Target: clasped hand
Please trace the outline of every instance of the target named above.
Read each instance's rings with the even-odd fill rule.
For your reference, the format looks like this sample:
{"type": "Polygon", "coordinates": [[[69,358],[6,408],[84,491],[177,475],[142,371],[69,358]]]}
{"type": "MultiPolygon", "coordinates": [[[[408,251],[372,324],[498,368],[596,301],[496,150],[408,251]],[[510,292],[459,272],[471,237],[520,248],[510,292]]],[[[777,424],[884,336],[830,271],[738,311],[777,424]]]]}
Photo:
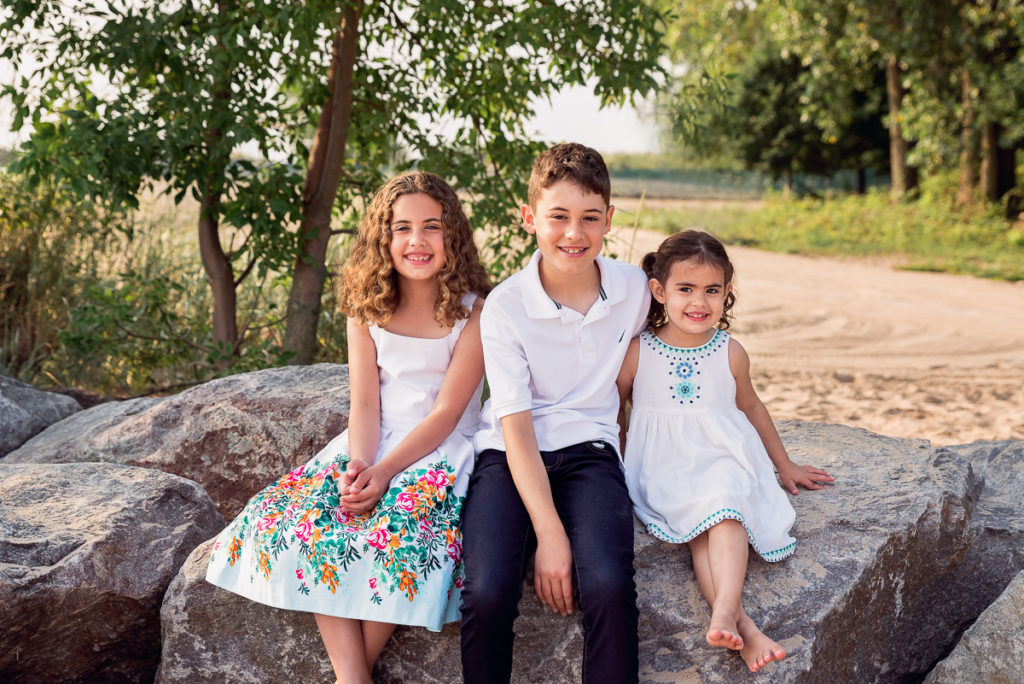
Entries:
{"type": "Polygon", "coordinates": [[[339,491],[342,510],[352,515],[359,515],[372,509],[387,490],[391,478],[379,465],[367,466],[362,460],[351,460],[339,484],[339,491]]]}

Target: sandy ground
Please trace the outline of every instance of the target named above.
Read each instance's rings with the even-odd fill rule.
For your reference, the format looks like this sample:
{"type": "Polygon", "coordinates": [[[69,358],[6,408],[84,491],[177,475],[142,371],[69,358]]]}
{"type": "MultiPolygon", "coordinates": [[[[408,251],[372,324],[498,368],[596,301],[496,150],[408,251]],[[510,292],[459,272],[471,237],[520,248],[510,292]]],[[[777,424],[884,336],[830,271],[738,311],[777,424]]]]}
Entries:
{"type": "MultiPolygon", "coordinates": [[[[1024,440],[1024,285],[991,281],[966,276],[900,271],[885,263],[777,254],[739,247],[728,248],[736,269],[737,304],[732,332],[751,355],[753,381],[773,418],[846,424],[893,436],[927,439],[938,445],[1009,439],[1024,440]]],[[[644,253],[657,247],[664,235],[640,230],[614,227],[607,242],[621,257],[637,263],[644,253]]]]}

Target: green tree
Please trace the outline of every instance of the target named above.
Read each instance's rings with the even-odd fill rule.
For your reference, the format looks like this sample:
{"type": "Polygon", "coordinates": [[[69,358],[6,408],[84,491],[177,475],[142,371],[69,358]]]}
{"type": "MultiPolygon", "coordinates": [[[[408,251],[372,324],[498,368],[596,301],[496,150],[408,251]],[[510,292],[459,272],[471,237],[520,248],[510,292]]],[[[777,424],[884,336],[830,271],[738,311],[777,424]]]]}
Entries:
{"type": "Polygon", "coordinates": [[[792,16],[788,37],[797,52],[820,72],[822,84],[859,78],[879,60],[885,66],[894,194],[900,195],[915,186],[915,165],[930,170],[958,167],[958,202],[964,203],[983,193],[993,200],[1014,185],[1013,154],[1020,139],[1016,132],[1022,98],[1020,45],[1024,32],[1024,3],[1019,0],[937,0],[933,2],[877,0],[815,2],[792,0],[786,3],[792,16]]]}
{"type": "Polygon", "coordinates": [[[778,55],[782,47],[775,43],[773,32],[769,30],[775,8],[773,3],[748,3],[720,0],[695,3],[661,0],[662,10],[670,17],[666,37],[675,77],[660,95],[661,109],[667,116],[671,138],[669,144],[693,150],[697,155],[718,160],[719,166],[729,166],[730,159],[740,159],[744,156],[735,135],[744,124],[735,104],[741,96],[743,76],[752,70],[763,55],[778,55]]]}
{"type": "Polygon", "coordinates": [[[157,183],[180,198],[190,192],[199,202],[198,241],[213,300],[213,336],[225,355],[236,354],[246,337],[236,326],[236,288],[250,273],[280,270],[292,274],[284,343],[299,363],[311,359],[326,269],[325,256],[331,234],[352,229],[359,205],[395,167],[416,164],[447,177],[471,199],[475,225],[499,228],[490,243],[503,268],[514,269],[519,259],[506,226],[513,225],[529,162],[542,144],[530,141],[524,128],[535,102],[570,84],[588,83],[606,104],[623,102],[652,90],[658,83],[663,22],[660,13],[645,3],[599,2],[462,2],[457,0],[304,2],[228,0],[31,2],[16,0],[0,14],[1,56],[17,64],[35,60],[42,66],[5,89],[20,122],[31,119],[33,130],[17,164],[29,176],[66,182],[78,192],[132,205],[146,187],[157,183]]]}
{"type": "MultiPolygon", "coordinates": [[[[910,90],[928,78],[936,51],[943,40],[948,8],[945,2],[926,3],[915,0],[873,0],[814,2],[807,0],[791,0],[786,3],[787,18],[783,38],[811,69],[812,79],[825,93],[839,83],[852,83],[859,89],[867,89],[874,80],[877,69],[884,69],[888,110],[889,154],[893,195],[899,197],[916,187],[918,175],[908,159],[912,145],[905,131],[905,101],[910,90]]],[[[821,109],[816,117],[829,130],[833,109],[821,109]]]]}
{"type": "Polygon", "coordinates": [[[122,215],[105,211],[91,202],[78,198],[70,190],[44,186],[29,190],[19,178],[0,168],[0,373],[31,382],[50,372],[59,347],[60,332],[68,327],[71,309],[82,301],[85,290],[100,282],[105,249],[108,245],[118,243],[129,228],[122,215]]]}
{"type": "MultiPolygon", "coordinates": [[[[683,68],[682,89],[708,94],[697,82],[708,79],[707,74],[718,74],[725,92],[713,90],[702,101],[692,97],[683,102],[685,121],[698,120],[703,150],[710,154],[730,154],[742,160],[745,165],[788,180],[794,172],[830,175],[841,169],[857,170],[863,186],[864,169],[878,167],[888,157],[879,147],[886,144],[885,131],[880,129],[878,82],[879,69],[864,68],[862,78],[822,78],[819,65],[805,58],[786,41],[800,18],[783,2],[743,3],[715,0],[702,3],[674,3],[668,36],[674,60],[683,68]]],[[[678,106],[672,102],[670,109],[677,112],[678,106]]]]}
{"type": "Polygon", "coordinates": [[[960,79],[961,131],[961,150],[959,158],[959,184],[957,198],[961,204],[980,196],[994,201],[1015,185],[1013,154],[1021,139],[1020,133],[1006,132],[1017,124],[1024,94],[1024,84],[1020,79],[1022,61],[1021,44],[1024,39],[1024,2],[1012,0],[986,0],[982,1],[958,3],[962,56],[957,71],[960,79]]]}

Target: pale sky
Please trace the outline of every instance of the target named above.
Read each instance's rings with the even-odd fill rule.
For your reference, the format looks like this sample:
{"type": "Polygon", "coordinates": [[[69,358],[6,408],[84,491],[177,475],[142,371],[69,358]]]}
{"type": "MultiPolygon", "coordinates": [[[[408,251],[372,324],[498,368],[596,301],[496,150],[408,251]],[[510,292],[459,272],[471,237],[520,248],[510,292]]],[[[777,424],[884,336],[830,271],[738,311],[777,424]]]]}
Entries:
{"type": "Polygon", "coordinates": [[[578,142],[594,148],[603,153],[630,152],[655,152],[658,148],[658,130],[642,112],[631,107],[599,109],[600,101],[591,91],[581,85],[561,91],[554,96],[550,103],[543,101],[537,104],[533,126],[539,138],[555,143],[562,142],[578,142]]]}

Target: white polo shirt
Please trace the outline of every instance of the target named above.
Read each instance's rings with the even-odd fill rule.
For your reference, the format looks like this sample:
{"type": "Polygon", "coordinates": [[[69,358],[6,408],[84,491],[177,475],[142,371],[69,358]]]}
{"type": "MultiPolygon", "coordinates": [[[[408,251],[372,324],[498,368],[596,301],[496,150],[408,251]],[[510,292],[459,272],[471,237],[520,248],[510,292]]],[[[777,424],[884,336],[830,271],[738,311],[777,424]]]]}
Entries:
{"type": "Polygon", "coordinates": [[[477,453],[489,448],[506,451],[500,418],[530,409],[540,451],[549,451],[588,441],[604,440],[618,450],[618,396],[615,381],[629,343],[644,327],[650,303],[647,275],[635,266],[600,257],[596,261],[600,271],[600,295],[585,316],[552,300],[541,286],[538,265],[542,255],[536,251],[524,269],[505,280],[488,295],[481,314],[480,325],[486,374],[491,394],[481,413],[481,428],[473,440],[477,453]]]}

